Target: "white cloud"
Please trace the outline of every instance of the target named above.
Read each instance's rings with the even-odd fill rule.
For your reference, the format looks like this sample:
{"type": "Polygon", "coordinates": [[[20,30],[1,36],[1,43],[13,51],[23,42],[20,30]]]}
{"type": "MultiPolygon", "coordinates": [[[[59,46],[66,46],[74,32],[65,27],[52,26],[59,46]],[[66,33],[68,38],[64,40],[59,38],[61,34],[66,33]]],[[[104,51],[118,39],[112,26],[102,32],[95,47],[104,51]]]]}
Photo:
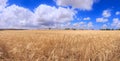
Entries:
{"type": "Polygon", "coordinates": [[[103,29],[107,29],[109,27],[105,24],[103,24],[101,28],[103,29]]]}
{"type": "Polygon", "coordinates": [[[68,23],[62,24],[61,23],[61,27],[64,29],[65,28],[70,28],[71,27],[71,23],[69,21],[68,23]]]}
{"type": "Polygon", "coordinates": [[[110,10],[104,10],[102,14],[104,18],[105,17],[108,18],[109,16],[110,18],[111,14],[110,10]]]}
{"type": "Polygon", "coordinates": [[[22,7],[16,6],[18,5],[14,5],[10,6],[4,9],[2,13],[0,15],[0,26],[7,27],[18,27],[25,26],[29,23],[30,25],[31,23],[30,24],[33,13],[27,9],[26,9],[22,7]]]}
{"type": "Polygon", "coordinates": [[[87,18],[83,18],[83,20],[91,20],[91,18],[89,17],[85,17],[87,18]]]}
{"type": "Polygon", "coordinates": [[[88,30],[89,29],[93,29],[93,23],[91,22],[90,21],[87,25],[88,30]]]}
{"type": "Polygon", "coordinates": [[[77,20],[82,20],[79,18],[77,18],[77,20]]]}
{"type": "Polygon", "coordinates": [[[0,14],[0,24],[1,28],[29,28],[27,27],[33,28],[31,27],[36,28],[34,27],[41,28],[46,28],[51,26],[52,27],[57,27],[59,23],[60,26],[60,24],[72,21],[74,18],[75,13],[76,15],[76,11],[72,10],[73,9],[58,7],[60,8],[53,7],[46,5],[41,5],[34,10],[34,12],[33,12],[28,9],[15,5],[13,5],[6,7],[0,14]]]}
{"type": "Polygon", "coordinates": [[[111,25],[116,28],[120,28],[120,22],[119,18],[115,18],[114,17],[113,22],[111,25]]]}
{"type": "Polygon", "coordinates": [[[72,26],[73,28],[80,29],[86,29],[87,26],[85,22],[76,22],[78,23],[73,23],[72,26]]]}
{"type": "Polygon", "coordinates": [[[35,13],[35,20],[37,23],[38,24],[44,25],[47,26],[51,26],[59,23],[63,23],[72,21],[74,18],[74,16],[76,12],[75,11],[68,8],[64,8],[60,7],[59,8],[53,7],[46,5],[40,5],[40,6],[36,8],[35,13]],[[46,12],[46,10],[47,10],[47,11],[46,12]]]}
{"type": "Polygon", "coordinates": [[[109,10],[104,10],[102,14],[103,17],[100,18],[96,18],[96,22],[102,22],[103,23],[108,22],[108,19],[111,15],[111,11],[109,10]]]}
{"type": "Polygon", "coordinates": [[[96,18],[96,22],[103,22],[103,23],[108,21],[108,19],[104,18],[96,18]]]}
{"type": "Polygon", "coordinates": [[[94,0],[55,0],[57,5],[62,6],[72,6],[74,8],[78,8],[82,10],[91,10],[94,2],[96,1],[94,0]]]}
{"type": "MultiPolygon", "coordinates": [[[[93,23],[91,22],[87,23],[83,22],[75,23],[77,24],[73,24],[69,23],[74,19],[74,17],[77,12],[72,9],[68,8],[59,7],[57,8],[53,6],[46,5],[42,5],[44,4],[38,6],[34,11],[35,12],[33,12],[28,9],[15,5],[7,6],[7,0],[0,0],[0,28],[37,28],[35,27],[40,28],[45,28],[52,27],[50,28],[64,27],[62,28],[67,27],[74,27],[76,26],[77,28],[86,29],[91,29],[93,27],[93,23]]],[[[79,8],[83,10],[88,10],[92,9],[93,1],[94,0],[83,0],[85,1],[79,0],[75,0],[75,2],[72,0],[70,1],[73,1],[69,3],[75,8],[79,8]]],[[[86,20],[90,20],[90,19],[88,16],[87,18],[83,18],[86,20]]],[[[64,5],[70,5],[68,4],[64,3],[66,4],[64,5]]],[[[68,1],[70,0],[66,0],[65,2],[68,1]]],[[[61,5],[63,3],[62,1],[61,5]]],[[[58,1],[60,0],[56,0],[58,1]]]]}
{"type": "Polygon", "coordinates": [[[94,27],[92,22],[87,22],[89,23],[83,22],[76,22],[78,23],[74,23],[73,26],[74,28],[79,29],[93,29],[93,27],[94,27]]]}
{"type": "Polygon", "coordinates": [[[0,0],[0,11],[2,11],[5,7],[7,4],[7,0],[0,0]]]}
{"type": "Polygon", "coordinates": [[[118,11],[117,10],[116,15],[120,15],[120,11],[118,11]]]}

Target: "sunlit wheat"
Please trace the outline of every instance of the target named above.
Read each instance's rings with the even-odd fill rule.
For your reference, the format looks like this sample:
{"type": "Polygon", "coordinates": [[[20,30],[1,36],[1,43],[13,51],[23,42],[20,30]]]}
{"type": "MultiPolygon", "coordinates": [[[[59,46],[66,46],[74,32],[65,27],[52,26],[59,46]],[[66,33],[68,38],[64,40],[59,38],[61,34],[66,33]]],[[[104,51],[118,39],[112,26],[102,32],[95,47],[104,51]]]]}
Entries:
{"type": "Polygon", "coordinates": [[[15,31],[5,30],[7,31],[0,31],[0,61],[120,61],[120,31],[82,31],[78,30],[74,31],[70,30],[64,31],[66,30],[22,30],[24,31],[19,30],[15,31]]]}

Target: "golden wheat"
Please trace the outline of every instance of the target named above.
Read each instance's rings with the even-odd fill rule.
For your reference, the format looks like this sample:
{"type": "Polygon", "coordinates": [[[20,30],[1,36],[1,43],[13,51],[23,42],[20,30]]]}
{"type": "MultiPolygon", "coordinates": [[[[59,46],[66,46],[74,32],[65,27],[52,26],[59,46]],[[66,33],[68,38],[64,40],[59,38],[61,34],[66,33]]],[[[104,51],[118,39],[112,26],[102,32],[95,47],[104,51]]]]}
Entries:
{"type": "Polygon", "coordinates": [[[120,61],[120,31],[82,31],[62,30],[49,30],[51,31],[45,30],[26,30],[20,31],[22,30],[14,31],[7,30],[5,31],[0,31],[0,61],[120,61]]]}

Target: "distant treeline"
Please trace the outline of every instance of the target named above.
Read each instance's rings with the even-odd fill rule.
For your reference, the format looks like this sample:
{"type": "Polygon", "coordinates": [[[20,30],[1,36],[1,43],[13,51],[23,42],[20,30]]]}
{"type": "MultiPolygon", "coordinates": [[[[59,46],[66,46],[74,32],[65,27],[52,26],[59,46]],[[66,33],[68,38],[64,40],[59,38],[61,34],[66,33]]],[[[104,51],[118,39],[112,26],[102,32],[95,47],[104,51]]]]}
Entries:
{"type": "Polygon", "coordinates": [[[0,29],[1,30],[28,30],[26,29],[0,29]]]}
{"type": "MultiPolygon", "coordinates": [[[[82,29],[70,28],[66,28],[63,30],[96,30],[94,29],[82,29]]],[[[120,29],[113,29],[108,28],[104,29],[98,29],[101,30],[120,30],[120,29]]]]}
{"type": "Polygon", "coordinates": [[[99,29],[102,30],[120,30],[120,29],[112,29],[106,28],[108,29],[99,29]]]}
{"type": "Polygon", "coordinates": [[[66,28],[63,30],[95,30],[93,29],[82,29],[70,28],[66,28]]]}
{"type": "Polygon", "coordinates": [[[65,30],[77,30],[74,28],[65,28],[65,30]]]}
{"type": "MultiPolygon", "coordinates": [[[[82,29],[70,28],[66,28],[62,30],[97,30],[95,29],[82,29]]],[[[0,29],[1,30],[30,30],[28,29],[0,29]]],[[[111,29],[107,28],[105,29],[98,29],[101,30],[107,30],[105,31],[110,30],[120,30],[120,29],[111,29]]],[[[50,30],[54,30],[52,28],[48,28],[50,30]]],[[[39,28],[39,30],[40,30],[40,29],[39,28]]]]}

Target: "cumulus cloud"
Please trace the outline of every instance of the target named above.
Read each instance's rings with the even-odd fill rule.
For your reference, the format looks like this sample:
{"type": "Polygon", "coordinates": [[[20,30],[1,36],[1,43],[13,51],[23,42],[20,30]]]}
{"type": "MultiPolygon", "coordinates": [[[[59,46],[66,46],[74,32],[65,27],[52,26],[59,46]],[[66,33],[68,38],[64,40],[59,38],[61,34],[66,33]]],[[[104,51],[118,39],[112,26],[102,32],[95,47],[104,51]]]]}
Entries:
{"type": "MultiPolygon", "coordinates": [[[[33,28],[31,27],[35,28],[35,27],[39,28],[40,27],[42,28],[51,27],[49,26],[53,27],[57,27],[58,25],[59,24],[60,24],[72,21],[74,18],[75,13],[76,15],[76,11],[72,10],[73,9],[59,7],[59,8],[54,7],[46,5],[41,5],[37,7],[34,11],[35,12],[33,12],[28,9],[15,5],[13,5],[5,7],[7,5],[5,4],[4,4],[0,5],[1,6],[2,6],[5,8],[1,11],[3,12],[0,12],[0,24],[1,28],[30,28],[28,27],[33,28]]],[[[1,1],[6,3],[8,1],[6,0],[6,2],[3,0],[4,1],[0,0],[1,1]]]]}
{"type": "Polygon", "coordinates": [[[88,30],[89,29],[93,29],[93,23],[91,22],[90,21],[87,25],[88,30]]]}
{"type": "Polygon", "coordinates": [[[61,29],[70,28],[72,28],[71,23],[72,22],[66,22],[68,23],[61,24],[61,29]]]}
{"type": "Polygon", "coordinates": [[[91,18],[89,17],[85,17],[87,18],[83,18],[83,20],[91,20],[91,18]]]}
{"type": "Polygon", "coordinates": [[[112,26],[116,28],[120,28],[120,19],[118,18],[114,18],[113,21],[112,26]]]}
{"type": "Polygon", "coordinates": [[[1,24],[0,25],[4,27],[19,27],[24,26],[31,22],[31,20],[33,13],[27,9],[26,9],[22,7],[20,7],[16,5],[11,5],[13,6],[10,6],[4,9],[2,13],[0,15],[0,22],[1,24]]]}
{"type": "Polygon", "coordinates": [[[33,13],[29,10],[25,8],[15,5],[7,6],[7,1],[9,0],[0,0],[0,28],[23,28],[23,27],[28,25],[26,24],[31,24],[31,22],[32,24],[31,19],[33,15],[33,13]]]}
{"type": "Polygon", "coordinates": [[[116,15],[120,15],[120,11],[118,11],[117,10],[116,15]]]}
{"type": "Polygon", "coordinates": [[[111,14],[110,10],[104,10],[102,14],[104,18],[105,17],[108,18],[109,16],[110,18],[111,14]]]}
{"type": "Polygon", "coordinates": [[[7,0],[0,0],[0,11],[2,11],[5,7],[7,4],[7,0]]]}
{"type": "Polygon", "coordinates": [[[75,14],[75,11],[68,8],[64,8],[60,7],[59,8],[53,7],[46,5],[40,5],[40,6],[36,8],[35,13],[35,20],[38,24],[42,24],[43,25],[48,26],[52,25],[56,23],[56,24],[61,23],[63,23],[68,22],[73,20],[75,18],[73,18],[75,14]],[[47,11],[46,12],[46,10],[47,10],[47,11]]]}
{"type": "Polygon", "coordinates": [[[55,0],[56,4],[60,6],[72,6],[74,8],[78,8],[82,10],[91,10],[94,2],[96,1],[94,0],[55,0]]]}
{"type": "Polygon", "coordinates": [[[104,23],[108,21],[108,19],[104,18],[96,18],[96,22],[100,22],[104,23]]]}
{"type": "Polygon", "coordinates": [[[74,28],[79,29],[93,29],[93,27],[94,27],[92,22],[87,22],[89,23],[83,22],[76,22],[78,23],[74,23],[73,26],[74,28]]]}
{"type": "Polygon", "coordinates": [[[80,29],[85,29],[87,26],[85,22],[75,22],[77,23],[73,23],[72,26],[73,28],[80,29]]]}
{"type": "Polygon", "coordinates": [[[103,24],[101,28],[103,29],[107,29],[109,27],[105,24],[103,24]]]}
{"type": "Polygon", "coordinates": [[[111,11],[109,10],[104,10],[102,14],[103,17],[99,18],[96,18],[96,22],[100,22],[103,23],[108,22],[108,19],[111,15],[111,11]]]}
{"type": "MultiPolygon", "coordinates": [[[[49,27],[54,28],[61,27],[65,28],[63,27],[69,27],[67,26],[72,27],[77,26],[79,28],[84,28],[89,29],[93,27],[93,23],[91,22],[87,23],[83,22],[81,22],[74,24],[69,23],[74,19],[75,15],[77,12],[74,10],[69,8],[57,7],[56,9],[56,7],[43,4],[39,5],[33,12],[26,8],[21,7],[14,4],[14,5],[7,6],[7,0],[0,0],[0,26],[1,26],[0,28],[31,28],[29,29],[34,28],[47,28],[49,27]]],[[[85,1],[80,0],[56,0],[57,4],[60,5],[65,6],[69,6],[67,5],[73,6],[75,8],[79,8],[83,10],[88,10],[92,9],[92,6],[94,2],[93,0],[83,0],[85,1]],[[61,3],[59,2],[61,1],[61,3]],[[69,1],[69,4],[68,3],[69,1]],[[64,5],[63,4],[64,2],[64,5]]],[[[90,19],[88,16],[87,18],[83,18],[86,20],[90,20],[90,19]]]]}

